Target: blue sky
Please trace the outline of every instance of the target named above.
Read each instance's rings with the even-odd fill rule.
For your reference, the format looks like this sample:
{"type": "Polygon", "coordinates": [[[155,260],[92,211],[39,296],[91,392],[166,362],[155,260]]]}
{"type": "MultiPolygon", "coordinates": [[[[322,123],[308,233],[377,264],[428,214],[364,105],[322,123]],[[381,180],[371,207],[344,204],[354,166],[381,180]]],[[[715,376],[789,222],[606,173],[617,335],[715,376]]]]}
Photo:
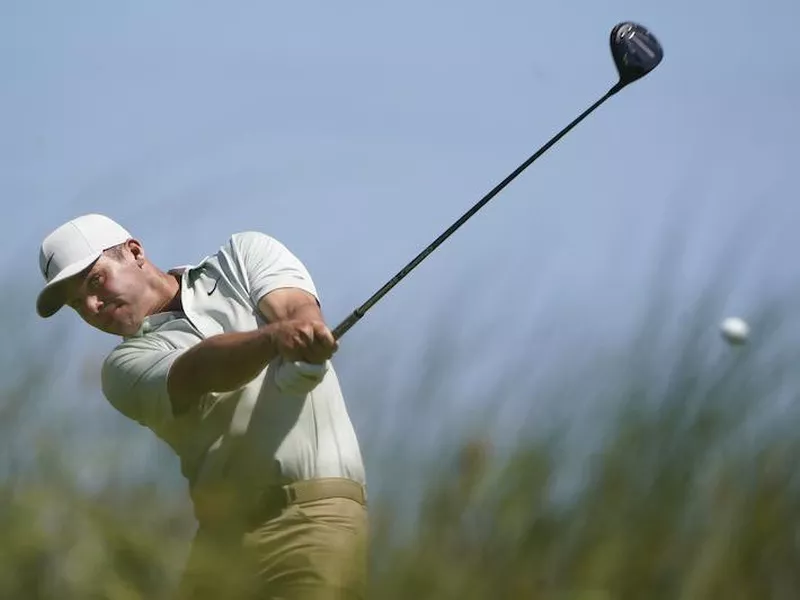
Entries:
{"type": "MultiPolygon", "coordinates": [[[[794,33],[800,10],[790,0],[688,2],[353,2],[349,3],[179,2],[0,2],[0,196],[3,202],[4,275],[24,287],[24,323],[33,336],[65,331],[81,350],[62,362],[67,377],[86,359],[95,365],[115,340],[85,329],[66,311],[49,322],[33,318],[39,240],[72,215],[98,211],[116,218],[143,241],[152,258],[163,267],[194,262],[211,253],[234,231],[256,228],[280,239],[299,255],[313,273],[332,325],[341,320],[479,198],[617,80],[608,49],[609,30],[617,21],[636,20],[653,29],[666,50],[659,69],[613,98],[523,174],[380,303],[345,339],[340,362],[346,385],[356,388],[359,369],[367,364],[388,382],[377,398],[356,397],[350,409],[364,439],[374,435],[372,422],[403,412],[403,400],[392,393],[392,383],[413,380],[425,345],[442,310],[462,320],[461,369],[448,383],[455,390],[474,389],[512,358],[538,360],[555,350],[530,339],[531,327],[556,328],[565,354],[576,344],[599,347],[628,336],[651,297],[656,259],[677,226],[688,245],[671,263],[681,280],[669,280],[673,304],[688,308],[719,268],[735,276],[723,310],[745,315],[765,297],[784,295],[799,283],[794,259],[800,249],[796,162],[800,152],[800,38],[794,33]]],[[[122,429],[128,427],[97,399],[68,407],[91,422],[96,411],[122,429]]],[[[466,408],[455,402],[437,406],[443,423],[466,408]]]]}

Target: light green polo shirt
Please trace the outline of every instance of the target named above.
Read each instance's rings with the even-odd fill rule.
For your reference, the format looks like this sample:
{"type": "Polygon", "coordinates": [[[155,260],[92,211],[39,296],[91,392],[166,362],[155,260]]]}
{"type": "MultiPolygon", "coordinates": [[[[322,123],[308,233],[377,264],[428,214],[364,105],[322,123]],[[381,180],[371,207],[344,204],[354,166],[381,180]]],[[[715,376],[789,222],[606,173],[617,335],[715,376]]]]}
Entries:
{"type": "Polygon", "coordinates": [[[261,297],[278,288],[297,287],[319,298],[311,277],[299,259],[275,239],[259,232],[235,233],[217,253],[184,270],[181,276],[182,313],[162,313],[148,317],[137,334],[124,339],[104,360],[101,383],[105,397],[121,413],[147,427],[174,449],[181,461],[181,469],[195,493],[205,486],[234,485],[242,493],[272,484],[321,477],[346,477],[365,484],[364,463],[334,368],[331,364],[323,380],[308,394],[294,395],[281,392],[274,384],[274,374],[280,359],[275,359],[255,379],[235,392],[207,394],[195,409],[174,418],[167,391],[167,377],[171,365],[181,353],[206,338],[221,333],[253,330],[266,323],[257,306],[261,297]]]}

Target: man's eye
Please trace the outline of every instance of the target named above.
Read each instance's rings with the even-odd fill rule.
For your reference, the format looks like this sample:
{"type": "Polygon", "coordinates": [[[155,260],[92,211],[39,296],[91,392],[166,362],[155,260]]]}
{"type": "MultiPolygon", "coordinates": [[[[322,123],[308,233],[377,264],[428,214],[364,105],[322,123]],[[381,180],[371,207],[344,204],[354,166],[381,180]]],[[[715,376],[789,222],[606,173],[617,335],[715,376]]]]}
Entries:
{"type": "Polygon", "coordinates": [[[88,285],[90,289],[95,289],[101,284],[102,280],[100,275],[93,275],[90,279],[88,283],[88,285]]]}

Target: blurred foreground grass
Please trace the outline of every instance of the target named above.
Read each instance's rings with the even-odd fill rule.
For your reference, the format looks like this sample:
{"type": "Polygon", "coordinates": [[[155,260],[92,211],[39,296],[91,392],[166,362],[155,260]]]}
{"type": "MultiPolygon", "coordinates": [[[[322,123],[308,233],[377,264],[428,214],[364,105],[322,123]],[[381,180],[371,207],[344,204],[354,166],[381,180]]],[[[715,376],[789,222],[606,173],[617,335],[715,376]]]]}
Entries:
{"type": "MultiPolygon", "coordinates": [[[[568,453],[558,435],[523,435],[508,449],[496,453],[494,439],[467,435],[447,461],[436,455],[422,477],[418,514],[410,529],[392,527],[399,509],[391,497],[379,497],[373,507],[373,572],[371,597],[389,600],[520,598],[560,600],[639,599],[786,599],[800,597],[800,495],[794,463],[800,449],[797,418],[790,402],[800,381],[795,373],[793,345],[763,344],[729,352],[694,326],[671,351],[660,350],[658,360],[648,360],[648,349],[659,346],[646,330],[625,349],[584,365],[562,364],[554,378],[563,384],[529,392],[539,404],[562,401],[579,392],[592,403],[614,398],[613,413],[597,424],[603,435],[576,461],[567,493],[560,487],[568,453]]],[[[149,482],[128,481],[88,491],[80,489],[58,468],[59,440],[55,430],[45,451],[18,469],[6,455],[0,492],[0,598],[34,598],[131,600],[167,598],[182,566],[193,524],[186,506],[149,482]]],[[[6,439],[14,435],[16,415],[9,412],[1,423],[6,439]]],[[[771,314],[754,331],[776,331],[780,315],[771,314]]],[[[527,381],[522,373],[500,373],[497,381],[527,381]]],[[[498,385],[491,402],[501,405],[508,386],[498,385]]],[[[24,404],[26,391],[15,384],[12,398],[24,404]]],[[[439,374],[456,368],[442,355],[439,374]]],[[[29,381],[28,395],[42,394],[41,386],[29,381]]]]}

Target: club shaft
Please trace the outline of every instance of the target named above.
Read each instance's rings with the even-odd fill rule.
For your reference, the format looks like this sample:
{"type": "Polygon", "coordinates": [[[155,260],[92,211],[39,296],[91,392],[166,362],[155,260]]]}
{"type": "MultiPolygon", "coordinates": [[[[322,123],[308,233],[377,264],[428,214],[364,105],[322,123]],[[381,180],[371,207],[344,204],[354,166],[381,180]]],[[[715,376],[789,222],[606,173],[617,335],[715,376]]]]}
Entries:
{"type": "Polygon", "coordinates": [[[484,196],[395,275],[360,306],[356,309],[333,330],[333,337],[338,340],[356,323],[387,293],[403,279],[449,237],[493,198],[542,155],[584,119],[624,86],[619,82],[581,114],[554,136],[484,196]]]}

